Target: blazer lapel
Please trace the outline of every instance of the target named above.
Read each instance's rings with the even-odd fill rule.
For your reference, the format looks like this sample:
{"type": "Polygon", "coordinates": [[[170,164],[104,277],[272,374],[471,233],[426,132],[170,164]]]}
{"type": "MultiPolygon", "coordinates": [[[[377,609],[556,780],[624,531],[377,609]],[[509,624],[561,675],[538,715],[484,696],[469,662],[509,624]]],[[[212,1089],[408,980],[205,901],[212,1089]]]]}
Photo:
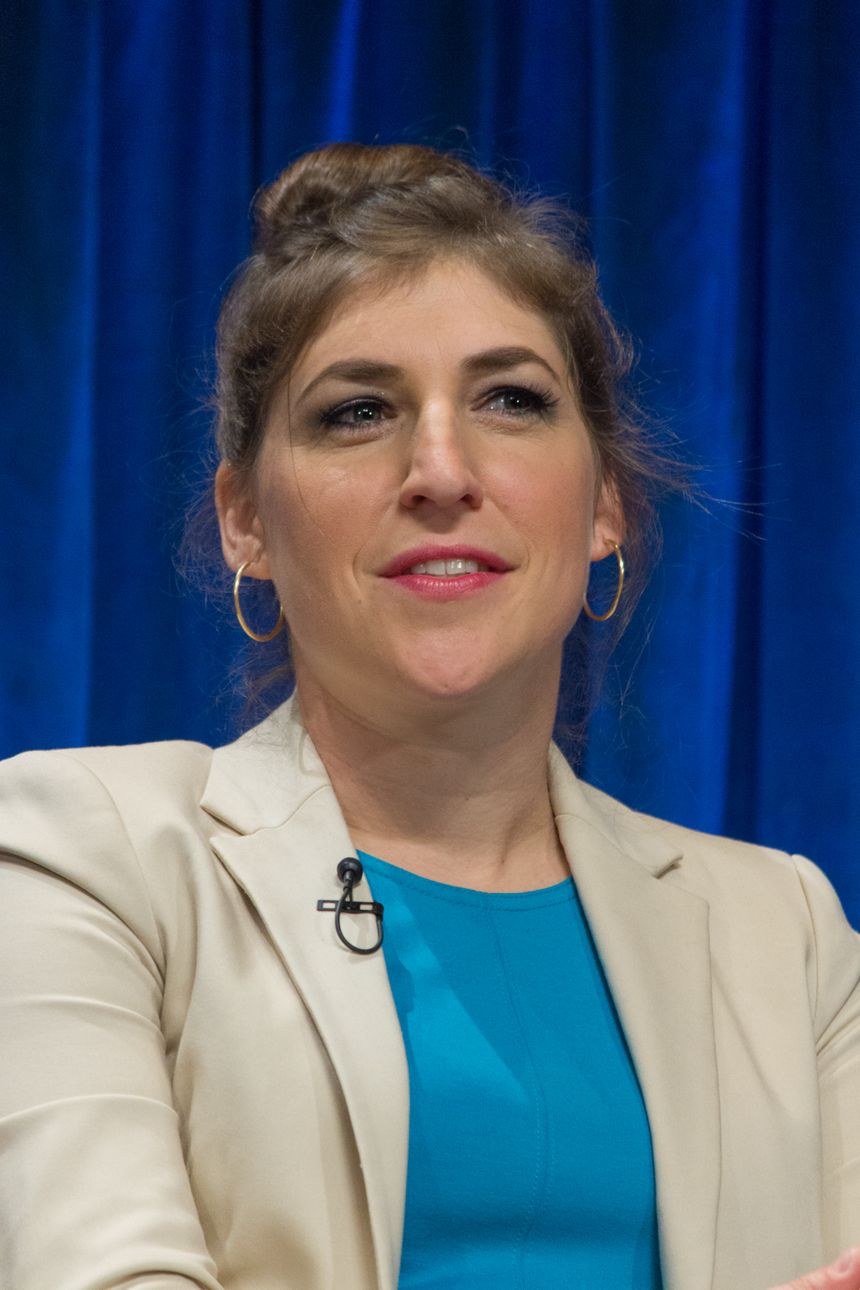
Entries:
{"type": "MultiPolygon", "coordinates": [[[[318,1029],[340,1083],[352,1123],[366,1187],[380,1290],[395,1290],[401,1242],[408,1142],[408,1067],[382,952],[366,956],[350,953],[335,936],[333,915],[316,911],[317,900],[341,895],[335,869],[340,858],[355,853],[331,786],[307,735],[294,723],[276,722],[290,749],[272,741],[274,717],[262,725],[262,742],[251,735],[217,752],[204,799],[206,809],[234,827],[254,815],[265,824],[244,836],[225,831],[212,837],[211,845],[255,908],[318,1029]]],[[[365,880],[355,890],[358,899],[369,898],[365,880]]]]}
{"type": "MultiPolygon", "coordinates": [[[[408,1143],[408,1068],[382,954],[353,955],[336,939],[332,915],[316,912],[317,898],[338,896],[336,865],[353,847],[326,772],[290,702],[234,744],[216,750],[202,806],[230,829],[214,834],[211,845],[255,907],[317,1027],[342,1086],[363,1168],[381,1290],[395,1290],[401,1240],[408,1143]]],[[[668,1290],[711,1290],[720,1171],[719,1107],[712,1009],[707,903],[665,878],[681,860],[677,848],[662,838],[659,827],[578,782],[558,749],[550,753],[550,790],[559,832],[621,1019],[642,1088],[653,1139],[663,1275],[668,1290]]],[[[366,882],[355,893],[367,899],[366,882]]]]}
{"type": "Polygon", "coordinates": [[[559,753],[553,750],[550,779],[557,826],[613,994],[641,1084],[652,1133],[664,1280],[669,1290],[711,1290],[720,1176],[719,1101],[712,1005],[707,903],[663,877],[677,866],[679,850],[660,836],[659,827],[579,784],[559,753]]]}

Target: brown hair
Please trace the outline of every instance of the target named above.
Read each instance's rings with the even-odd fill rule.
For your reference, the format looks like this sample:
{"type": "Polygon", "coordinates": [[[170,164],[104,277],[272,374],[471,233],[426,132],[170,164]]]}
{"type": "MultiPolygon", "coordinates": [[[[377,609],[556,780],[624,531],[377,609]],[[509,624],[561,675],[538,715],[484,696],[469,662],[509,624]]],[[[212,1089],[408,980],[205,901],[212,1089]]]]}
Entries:
{"type": "Polygon", "coordinates": [[[253,253],[240,271],[224,303],[218,327],[217,444],[222,458],[244,473],[253,470],[272,398],[306,344],[318,333],[343,297],[359,284],[409,278],[440,257],[459,258],[481,269],[516,300],[542,314],[561,345],[602,472],[620,500],[625,522],[625,553],[630,574],[621,609],[611,628],[601,628],[604,637],[616,639],[630,615],[659,540],[653,501],[657,490],[685,488],[675,461],[657,446],[624,391],[632,363],[631,346],[615,326],[599,296],[596,267],[581,245],[578,222],[562,205],[542,198],[520,195],[453,155],[414,145],[369,146],[339,142],[303,155],[258,195],[255,205],[256,229],[253,253]]]}

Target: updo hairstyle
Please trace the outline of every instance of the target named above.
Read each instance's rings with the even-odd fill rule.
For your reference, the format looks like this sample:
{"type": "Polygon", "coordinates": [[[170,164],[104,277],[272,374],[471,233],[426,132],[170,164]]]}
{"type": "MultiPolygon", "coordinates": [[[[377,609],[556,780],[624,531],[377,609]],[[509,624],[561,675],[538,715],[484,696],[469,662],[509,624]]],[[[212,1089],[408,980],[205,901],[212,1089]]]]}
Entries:
{"type": "MultiPolygon", "coordinates": [[[[631,347],[615,326],[598,295],[596,267],[579,242],[577,220],[561,205],[543,198],[519,195],[455,156],[424,146],[335,143],[303,155],[256,197],[254,251],[240,270],[224,302],[218,327],[217,445],[221,458],[249,477],[254,468],[274,395],[306,345],[322,330],[345,295],[361,285],[384,287],[413,278],[438,258],[456,258],[480,269],[516,302],[540,314],[552,330],[568,363],[572,386],[593,442],[601,477],[616,492],[624,517],[624,549],[629,572],[621,609],[611,624],[601,627],[601,640],[616,639],[631,613],[659,538],[652,498],[659,489],[684,487],[671,457],[660,452],[623,391],[632,363],[631,347]]],[[[615,581],[614,560],[604,563],[609,586],[615,581]]]]}

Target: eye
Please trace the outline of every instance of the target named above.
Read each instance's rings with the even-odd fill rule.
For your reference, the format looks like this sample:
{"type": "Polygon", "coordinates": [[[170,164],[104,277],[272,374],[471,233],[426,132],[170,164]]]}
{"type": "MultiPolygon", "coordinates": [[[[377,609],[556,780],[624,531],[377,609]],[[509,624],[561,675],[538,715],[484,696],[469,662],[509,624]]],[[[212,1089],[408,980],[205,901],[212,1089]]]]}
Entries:
{"type": "Polygon", "coordinates": [[[333,429],[360,430],[373,427],[383,421],[390,412],[386,404],[377,398],[363,397],[337,405],[320,414],[320,424],[326,428],[333,429]]]}
{"type": "Polygon", "coordinates": [[[534,389],[523,386],[509,386],[493,390],[487,397],[482,406],[485,410],[499,411],[508,416],[518,417],[545,416],[557,405],[559,399],[549,390],[534,389]]]}

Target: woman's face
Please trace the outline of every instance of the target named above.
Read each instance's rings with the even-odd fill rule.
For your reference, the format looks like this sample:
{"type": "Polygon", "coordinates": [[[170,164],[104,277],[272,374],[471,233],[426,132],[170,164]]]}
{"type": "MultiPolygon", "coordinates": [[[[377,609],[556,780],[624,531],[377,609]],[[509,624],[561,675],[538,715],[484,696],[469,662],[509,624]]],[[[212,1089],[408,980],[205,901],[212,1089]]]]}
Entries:
{"type": "Polygon", "coordinates": [[[273,579],[288,620],[299,688],[310,682],[345,705],[463,698],[526,679],[557,682],[562,642],[581,610],[590,561],[603,558],[621,538],[619,514],[608,491],[600,489],[593,447],[567,376],[563,356],[544,318],[516,303],[480,271],[460,262],[442,261],[414,281],[385,290],[360,289],[341,303],[329,325],[307,346],[272,405],[251,488],[240,489],[229,467],[219,471],[218,498],[226,558],[233,568],[251,558],[250,575],[273,579]]]}

